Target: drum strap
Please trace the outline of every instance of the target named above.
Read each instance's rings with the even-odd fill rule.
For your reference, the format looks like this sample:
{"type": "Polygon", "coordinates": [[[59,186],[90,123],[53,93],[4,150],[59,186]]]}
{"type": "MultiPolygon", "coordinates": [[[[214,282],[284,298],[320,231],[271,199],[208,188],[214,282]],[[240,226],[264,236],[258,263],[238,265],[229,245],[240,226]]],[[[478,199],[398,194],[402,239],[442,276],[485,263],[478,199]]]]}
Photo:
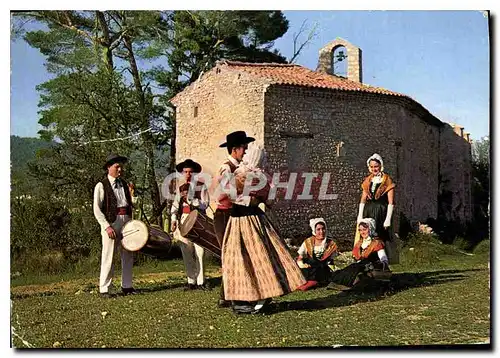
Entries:
{"type": "Polygon", "coordinates": [[[141,216],[141,220],[145,221],[149,227],[151,225],[145,214],[143,209],[143,205],[140,206],[141,216]]]}

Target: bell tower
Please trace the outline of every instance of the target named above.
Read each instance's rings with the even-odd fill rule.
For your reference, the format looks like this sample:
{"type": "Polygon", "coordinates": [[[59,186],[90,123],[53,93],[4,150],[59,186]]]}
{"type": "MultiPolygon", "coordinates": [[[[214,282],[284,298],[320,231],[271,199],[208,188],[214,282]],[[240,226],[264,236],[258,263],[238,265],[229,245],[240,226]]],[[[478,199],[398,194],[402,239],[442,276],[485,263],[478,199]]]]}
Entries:
{"type": "Polygon", "coordinates": [[[330,74],[331,75],[342,75],[336,72],[336,65],[343,61],[347,61],[347,79],[358,82],[362,82],[362,50],[342,38],[336,38],[335,40],[329,43],[320,49],[319,54],[318,65],[316,71],[330,74]],[[345,48],[345,52],[342,48],[345,48]]]}

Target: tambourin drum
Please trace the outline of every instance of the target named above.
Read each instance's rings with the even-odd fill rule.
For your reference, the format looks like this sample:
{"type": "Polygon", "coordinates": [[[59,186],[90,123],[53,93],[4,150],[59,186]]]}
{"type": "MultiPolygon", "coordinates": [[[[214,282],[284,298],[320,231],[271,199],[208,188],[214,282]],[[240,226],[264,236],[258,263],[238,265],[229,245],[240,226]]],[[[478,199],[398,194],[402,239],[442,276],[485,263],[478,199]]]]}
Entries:
{"type": "Polygon", "coordinates": [[[179,226],[180,235],[186,238],[208,250],[220,258],[221,256],[221,249],[215,233],[213,220],[203,213],[197,210],[193,210],[179,226]]]}
{"type": "Polygon", "coordinates": [[[124,248],[129,251],[140,251],[143,253],[155,256],[165,256],[171,248],[172,240],[171,236],[160,228],[160,227],[152,225],[148,225],[139,220],[132,220],[123,225],[121,236],[121,243],[124,248]]]}

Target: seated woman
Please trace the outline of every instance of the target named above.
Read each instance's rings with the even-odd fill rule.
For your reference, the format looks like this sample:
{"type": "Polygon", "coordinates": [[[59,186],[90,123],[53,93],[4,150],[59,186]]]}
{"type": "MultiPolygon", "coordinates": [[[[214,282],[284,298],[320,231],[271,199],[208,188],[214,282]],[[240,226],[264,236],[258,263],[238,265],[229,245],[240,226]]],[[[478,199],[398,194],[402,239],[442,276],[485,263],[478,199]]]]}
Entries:
{"type": "Polygon", "coordinates": [[[358,283],[364,277],[374,277],[374,271],[390,272],[388,264],[388,259],[384,247],[383,241],[376,237],[375,228],[375,220],[371,218],[363,218],[358,225],[358,228],[361,239],[356,242],[352,251],[354,259],[357,261],[343,269],[333,272],[331,279],[332,285],[328,286],[333,289],[336,284],[351,287],[358,283]]]}
{"type": "Polygon", "coordinates": [[[333,260],[337,253],[337,245],[330,239],[326,237],[326,222],[322,217],[309,220],[313,235],[303,242],[298,251],[297,263],[307,281],[307,283],[297,288],[300,290],[305,291],[319,284],[329,283],[332,271],[328,265],[333,265],[333,260]]]}

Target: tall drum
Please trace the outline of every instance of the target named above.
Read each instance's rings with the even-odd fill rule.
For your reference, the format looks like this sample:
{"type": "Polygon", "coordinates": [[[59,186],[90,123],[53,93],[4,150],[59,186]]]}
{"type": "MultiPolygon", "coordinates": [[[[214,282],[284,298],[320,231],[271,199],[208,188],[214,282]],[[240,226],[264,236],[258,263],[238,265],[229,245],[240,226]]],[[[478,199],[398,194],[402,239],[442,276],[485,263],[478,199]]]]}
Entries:
{"type": "Polygon", "coordinates": [[[165,257],[170,250],[172,242],[172,238],[158,226],[150,226],[139,220],[131,220],[123,226],[121,234],[121,243],[124,248],[129,251],[139,251],[146,254],[158,257],[165,257]]]}
{"type": "Polygon", "coordinates": [[[197,210],[193,210],[179,226],[180,235],[187,238],[197,244],[210,251],[218,257],[221,258],[221,250],[215,232],[213,221],[205,214],[197,210]]]}

